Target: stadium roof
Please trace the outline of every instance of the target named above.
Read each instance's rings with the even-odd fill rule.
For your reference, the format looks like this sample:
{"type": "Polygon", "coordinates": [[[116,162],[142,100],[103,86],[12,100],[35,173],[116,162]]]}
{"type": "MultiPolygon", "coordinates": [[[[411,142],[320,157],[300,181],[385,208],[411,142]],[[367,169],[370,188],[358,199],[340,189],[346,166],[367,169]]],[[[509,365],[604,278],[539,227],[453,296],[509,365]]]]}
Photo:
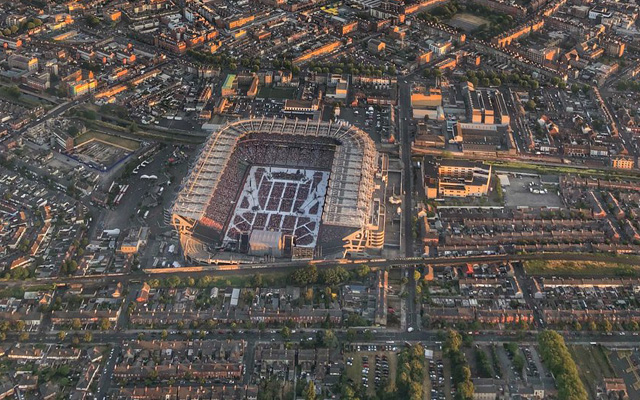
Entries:
{"type": "Polygon", "coordinates": [[[240,120],[229,123],[210,136],[177,197],[173,209],[173,213],[195,221],[203,217],[207,205],[218,184],[226,165],[240,138],[251,133],[270,133],[334,138],[340,143],[335,152],[324,206],[323,223],[333,225],[359,228],[365,226],[369,213],[374,186],[373,179],[377,169],[377,153],[375,145],[369,136],[361,130],[348,124],[294,119],[269,119],[261,118],[240,120]]]}
{"type": "Polygon", "coordinates": [[[252,230],[249,242],[249,254],[258,256],[269,255],[280,257],[282,252],[281,240],[283,236],[282,232],[277,231],[257,230],[252,230]]]}

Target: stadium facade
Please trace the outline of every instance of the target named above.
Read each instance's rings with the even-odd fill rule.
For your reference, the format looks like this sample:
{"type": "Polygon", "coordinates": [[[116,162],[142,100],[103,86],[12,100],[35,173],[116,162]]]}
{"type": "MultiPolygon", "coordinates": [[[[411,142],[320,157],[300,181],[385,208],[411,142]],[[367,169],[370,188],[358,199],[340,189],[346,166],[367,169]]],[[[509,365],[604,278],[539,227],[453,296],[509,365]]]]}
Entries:
{"type": "Polygon", "coordinates": [[[348,124],[294,119],[271,119],[262,118],[238,120],[230,123],[213,133],[201,149],[175,200],[172,210],[172,224],[179,233],[186,258],[199,262],[212,262],[220,260],[222,248],[241,253],[243,248],[261,248],[262,254],[298,258],[312,258],[315,248],[336,238],[342,248],[351,253],[363,252],[368,247],[381,248],[381,227],[371,225],[371,221],[380,221],[378,215],[372,217],[372,212],[380,212],[373,200],[376,185],[374,181],[379,170],[379,156],[374,143],[366,132],[348,124]],[[271,242],[279,245],[271,252],[265,252],[265,243],[241,243],[252,238],[269,237],[271,242]],[[261,234],[257,231],[281,232],[282,238],[261,234]]]}

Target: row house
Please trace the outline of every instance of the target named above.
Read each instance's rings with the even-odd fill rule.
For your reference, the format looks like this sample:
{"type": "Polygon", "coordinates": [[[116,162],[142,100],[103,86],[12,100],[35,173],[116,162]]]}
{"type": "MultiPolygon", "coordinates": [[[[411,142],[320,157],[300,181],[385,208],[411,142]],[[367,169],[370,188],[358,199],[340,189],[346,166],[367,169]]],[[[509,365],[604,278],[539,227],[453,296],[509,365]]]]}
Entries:
{"type": "Polygon", "coordinates": [[[496,324],[501,323],[503,324],[508,323],[516,323],[521,322],[532,323],[534,319],[533,311],[524,309],[494,309],[484,310],[478,309],[476,312],[476,318],[479,322],[484,323],[496,324]]]}
{"type": "Polygon", "coordinates": [[[587,322],[591,321],[598,322],[602,321],[619,322],[628,322],[633,321],[640,322],[640,310],[612,310],[608,309],[598,310],[557,310],[547,309],[543,311],[543,317],[547,323],[569,323],[574,321],[583,322],[587,322]]]}
{"type": "Polygon", "coordinates": [[[323,322],[328,318],[332,323],[339,324],[342,320],[342,311],[338,309],[304,309],[282,310],[251,310],[247,311],[231,309],[225,310],[212,310],[202,311],[141,311],[131,315],[130,318],[131,323],[146,325],[152,324],[171,325],[181,322],[202,321],[211,320],[221,323],[239,323],[250,322],[257,323],[261,322],[268,323],[282,323],[290,321],[290,320],[300,324],[318,324],[323,322]]]}
{"type": "Polygon", "coordinates": [[[139,366],[119,365],[114,368],[113,376],[117,378],[128,379],[145,379],[153,375],[161,379],[182,378],[186,376],[191,376],[196,378],[213,379],[238,379],[242,377],[243,373],[243,369],[241,363],[233,363],[215,362],[213,363],[192,363],[185,365],[180,363],[172,365],[139,366]]]}
{"type": "Polygon", "coordinates": [[[51,319],[52,323],[56,325],[72,323],[74,319],[79,319],[83,324],[90,323],[96,323],[103,319],[106,319],[114,324],[117,320],[120,314],[120,309],[116,310],[99,310],[85,311],[87,310],[79,311],[56,311],[52,312],[51,319]]]}
{"type": "Polygon", "coordinates": [[[221,400],[257,400],[258,388],[254,385],[217,385],[212,387],[194,386],[187,386],[183,387],[179,386],[135,387],[126,387],[120,388],[116,398],[118,399],[139,400],[171,400],[194,399],[221,400]]]}

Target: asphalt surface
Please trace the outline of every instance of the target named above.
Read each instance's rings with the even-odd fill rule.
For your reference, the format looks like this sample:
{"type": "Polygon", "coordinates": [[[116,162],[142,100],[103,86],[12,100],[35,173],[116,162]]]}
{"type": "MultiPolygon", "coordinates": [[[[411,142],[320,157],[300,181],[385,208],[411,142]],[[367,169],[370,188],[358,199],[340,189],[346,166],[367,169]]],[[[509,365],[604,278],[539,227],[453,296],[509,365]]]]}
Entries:
{"type": "Polygon", "coordinates": [[[413,184],[411,158],[411,139],[409,131],[409,122],[412,116],[411,105],[411,84],[405,80],[398,83],[399,87],[398,116],[400,143],[401,160],[403,165],[402,184],[403,196],[403,209],[404,237],[405,255],[411,258],[414,254],[413,249],[412,204],[413,184]]]}

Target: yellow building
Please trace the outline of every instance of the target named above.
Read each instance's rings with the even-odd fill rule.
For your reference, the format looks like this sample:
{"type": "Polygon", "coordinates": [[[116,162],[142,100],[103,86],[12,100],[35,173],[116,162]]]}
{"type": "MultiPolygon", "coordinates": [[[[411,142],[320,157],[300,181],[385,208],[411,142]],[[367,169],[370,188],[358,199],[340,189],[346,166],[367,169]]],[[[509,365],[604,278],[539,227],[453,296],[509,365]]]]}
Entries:
{"type": "Polygon", "coordinates": [[[69,95],[74,98],[79,97],[92,92],[96,89],[97,85],[97,81],[94,79],[90,79],[77,82],[72,82],[68,84],[69,90],[69,95]]]}
{"type": "Polygon", "coordinates": [[[307,51],[293,60],[292,65],[299,65],[312,59],[318,56],[330,53],[334,51],[339,48],[342,44],[341,42],[336,40],[328,43],[319,47],[307,51]]]}
{"type": "Polygon", "coordinates": [[[136,254],[140,249],[146,245],[148,239],[149,231],[148,227],[142,227],[138,229],[131,229],[121,245],[120,252],[124,254],[136,254]]]}
{"type": "Polygon", "coordinates": [[[378,54],[384,51],[386,47],[386,45],[383,41],[376,39],[372,39],[368,41],[367,47],[369,52],[373,54],[378,54]]]}
{"type": "Polygon", "coordinates": [[[487,195],[491,184],[491,180],[492,166],[479,162],[471,162],[463,160],[452,160],[444,159],[437,162],[425,160],[423,164],[424,182],[424,187],[428,198],[461,197],[478,197],[487,195]]]}
{"type": "Polygon", "coordinates": [[[614,157],[612,160],[612,164],[613,168],[622,169],[633,169],[635,165],[634,159],[630,157],[625,157],[621,156],[619,157],[614,157]]]}
{"type": "Polygon", "coordinates": [[[412,107],[436,107],[442,105],[442,93],[440,89],[436,88],[431,88],[427,90],[420,89],[416,91],[411,94],[411,103],[412,107]]]}
{"type": "Polygon", "coordinates": [[[122,16],[122,12],[120,10],[116,9],[108,9],[103,12],[103,15],[106,20],[113,22],[118,22],[120,21],[122,16]]]}

